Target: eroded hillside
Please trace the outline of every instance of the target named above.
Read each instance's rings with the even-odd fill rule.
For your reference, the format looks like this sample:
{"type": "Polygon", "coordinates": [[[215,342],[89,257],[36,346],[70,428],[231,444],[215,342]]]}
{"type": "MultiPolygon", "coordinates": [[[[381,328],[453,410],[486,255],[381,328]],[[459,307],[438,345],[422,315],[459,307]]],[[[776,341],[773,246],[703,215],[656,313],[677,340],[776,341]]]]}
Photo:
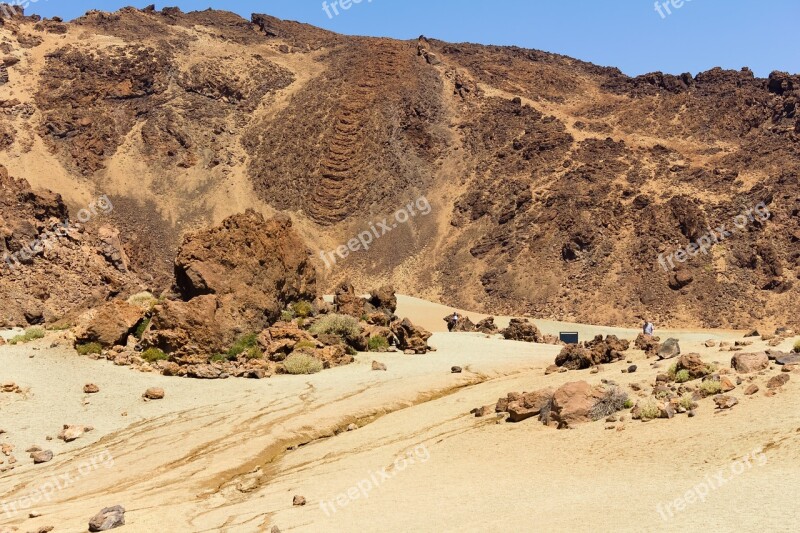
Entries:
{"type": "Polygon", "coordinates": [[[115,13],[93,11],[70,23],[23,16],[2,21],[0,48],[9,80],[0,86],[0,163],[39,190],[59,192],[72,209],[81,209],[97,195],[108,195],[115,207],[109,218],[118,228],[132,269],[153,291],[167,287],[182,234],[252,208],[270,216],[276,210],[288,212],[312,249],[333,250],[422,196],[430,202],[430,214],[415,216],[329,267],[319,260],[323,289],[349,277],[362,289],[390,281],[402,292],[492,313],[512,313],[607,324],[631,324],[644,314],[661,325],[744,326],[757,322],[798,323],[794,312],[800,273],[800,119],[797,115],[800,77],[782,73],[758,80],[748,69],[675,76],[657,73],[636,78],[563,56],[533,50],[448,43],[425,39],[406,41],[341,36],[305,25],[254,14],[250,22],[230,13],[127,8],[115,13]],[[748,220],[740,231],[685,262],[663,269],[658,261],[724,224],[731,228],[737,215],[762,203],[771,218],[748,220]]]}

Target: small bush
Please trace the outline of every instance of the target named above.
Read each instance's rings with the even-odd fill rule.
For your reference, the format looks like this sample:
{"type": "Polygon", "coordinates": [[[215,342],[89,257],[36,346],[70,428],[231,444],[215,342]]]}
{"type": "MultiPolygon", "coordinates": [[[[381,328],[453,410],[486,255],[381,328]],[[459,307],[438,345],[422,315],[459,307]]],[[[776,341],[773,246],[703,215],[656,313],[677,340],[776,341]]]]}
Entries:
{"type": "Polygon", "coordinates": [[[282,311],[280,320],[284,322],[291,322],[295,317],[294,313],[292,311],[288,310],[283,310],[285,311],[282,311]]]}
{"type": "Polygon", "coordinates": [[[646,421],[655,419],[660,418],[661,414],[661,408],[658,402],[651,398],[639,406],[640,410],[639,412],[641,421],[646,421]]]}
{"type": "Polygon", "coordinates": [[[227,361],[234,360],[237,358],[235,357],[231,357],[230,355],[226,354],[216,353],[211,356],[210,359],[211,362],[222,362],[227,361]]]}
{"type": "Polygon", "coordinates": [[[258,335],[253,333],[240,337],[230,348],[227,353],[230,359],[234,359],[243,354],[249,359],[255,359],[263,356],[258,345],[258,335]]]}
{"type": "Polygon", "coordinates": [[[161,360],[168,360],[169,356],[161,350],[157,348],[149,348],[143,352],[141,356],[144,361],[151,362],[155,362],[161,360]]]}
{"type": "Polygon", "coordinates": [[[141,308],[146,311],[150,311],[160,302],[154,295],[149,292],[141,292],[131,296],[127,299],[127,303],[141,308]]]}
{"type": "Polygon", "coordinates": [[[800,340],[797,340],[794,345],[793,350],[794,352],[799,353],[800,353],[800,340]]]}
{"type": "Polygon", "coordinates": [[[595,404],[591,409],[589,414],[592,420],[600,420],[624,409],[629,399],[628,394],[617,387],[610,387],[605,393],[604,397],[595,404]]]}
{"type": "Polygon", "coordinates": [[[704,396],[710,396],[715,395],[721,393],[721,384],[719,381],[708,379],[710,380],[703,381],[700,385],[700,390],[703,392],[704,396]]]}
{"type": "Polygon", "coordinates": [[[83,356],[91,354],[100,354],[102,351],[102,347],[99,343],[91,342],[92,343],[79,344],[75,346],[75,348],[78,354],[83,356]]]}
{"type": "Polygon", "coordinates": [[[22,335],[18,335],[14,337],[9,340],[9,344],[15,345],[19,343],[26,343],[35,340],[43,338],[45,335],[45,330],[40,327],[33,327],[26,330],[22,335]]]}
{"type": "Polygon", "coordinates": [[[624,405],[623,405],[625,409],[629,409],[633,408],[634,404],[633,400],[629,398],[625,400],[624,405]]]}
{"type": "Polygon", "coordinates": [[[137,326],[135,330],[134,335],[137,339],[141,340],[144,334],[149,326],[151,322],[151,317],[147,317],[141,321],[137,326]]]}
{"type": "Polygon", "coordinates": [[[675,376],[675,381],[678,383],[685,383],[689,381],[691,381],[691,376],[688,370],[684,369],[679,371],[678,371],[676,375],[675,376]]]}
{"type": "Polygon", "coordinates": [[[361,332],[361,327],[357,319],[354,317],[338,314],[330,314],[323,317],[311,326],[310,332],[315,335],[326,334],[334,334],[346,339],[355,339],[361,332]]]}
{"type": "Polygon", "coordinates": [[[687,393],[680,398],[679,402],[679,406],[687,410],[687,411],[692,409],[694,405],[693,394],[687,393]]]}
{"type": "Polygon", "coordinates": [[[295,316],[302,318],[307,318],[313,315],[314,309],[312,304],[306,301],[300,301],[292,304],[291,309],[295,316]]]}
{"type": "Polygon", "coordinates": [[[667,374],[671,381],[675,381],[676,380],[677,370],[677,363],[673,363],[670,367],[667,372],[667,374]]]}
{"type": "Polygon", "coordinates": [[[51,331],[63,331],[71,329],[73,326],[69,323],[61,323],[59,324],[54,324],[46,326],[46,330],[51,331]]]}
{"type": "Polygon", "coordinates": [[[368,350],[371,352],[381,352],[386,351],[389,347],[389,342],[385,337],[381,336],[374,336],[369,338],[368,345],[368,350]]]}
{"type": "Polygon", "coordinates": [[[323,368],[323,363],[316,358],[304,352],[294,352],[286,358],[283,364],[287,373],[294,375],[301,375],[319,373],[323,368]]]}

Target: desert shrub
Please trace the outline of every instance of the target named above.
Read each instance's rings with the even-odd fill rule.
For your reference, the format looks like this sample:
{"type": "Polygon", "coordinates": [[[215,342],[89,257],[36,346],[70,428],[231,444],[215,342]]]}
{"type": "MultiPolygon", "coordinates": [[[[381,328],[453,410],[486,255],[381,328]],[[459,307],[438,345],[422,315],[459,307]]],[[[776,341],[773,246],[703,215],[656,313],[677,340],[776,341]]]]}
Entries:
{"type": "Polygon", "coordinates": [[[689,393],[685,393],[679,400],[679,406],[687,410],[691,410],[694,406],[694,402],[693,395],[689,393]]]}
{"type": "Polygon", "coordinates": [[[800,340],[797,340],[794,345],[793,350],[794,352],[799,353],[800,353],[800,340]]]}
{"type": "Polygon", "coordinates": [[[323,363],[318,359],[304,352],[294,352],[286,358],[283,364],[287,373],[294,375],[314,374],[323,370],[323,363]]]}
{"type": "Polygon", "coordinates": [[[314,309],[312,304],[306,301],[299,301],[291,304],[291,309],[295,316],[302,318],[307,318],[313,315],[314,309]]]}
{"type": "Polygon", "coordinates": [[[149,348],[143,352],[141,356],[144,361],[151,362],[155,362],[161,360],[168,360],[169,356],[161,350],[157,348],[149,348]]]}
{"type": "Polygon", "coordinates": [[[654,397],[657,399],[662,400],[667,399],[670,397],[671,393],[669,390],[665,389],[659,389],[654,392],[654,397]]]}
{"type": "Polygon", "coordinates": [[[75,348],[78,354],[83,356],[91,354],[100,354],[102,351],[102,347],[99,343],[91,342],[92,343],[79,344],[75,346],[75,348]]]}
{"type": "Polygon", "coordinates": [[[63,331],[71,329],[73,326],[69,323],[56,323],[58,324],[53,324],[46,326],[46,330],[51,331],[63,331]]]}
{"type": "Polygon", "coordinates": [[[713,374],[719,371],[719,365],[716,363],[714,363],[713,362],[706,365],[707,371],[709,374],[713,374]]]}
{"type": "Polygon", "coordinates": [[[131,296],[127,299],[127,303],[139,307],[144,310],[150,311],[160,302],[154,295],[149,292],[144,292],[138,293],[131,296]]]}
{"type": "Polygon", "coordinates": [[[661,414],[661,409],[659,403],[655,400],[650,398],[640,405],[639,408],[640,420],[645,421],[660,418],[661,414]]]}
{"type": "Polygon", "coordinates": [[[721,391],[721,383],[718,381],[709,379],[702,382],[699,387],[702,392],[705,396],[709,396],[719,394],[721,391]]]}
{"type": "Polygon", "coordinates": [[[355,339],[361,332],[361,327],[357,319],[354,317],[338,314],[330,314],[323,317],[311,326],[310,332],[315,335],[326,334],[334,334],[346,339],[355,339]]]}
{"type": "Polygon", "coordinates": [[[634,404],[633,400],[629,398],[625,400],[624,405],[623,405],[625,409],[629,409],[633,408],[634,404]]]}
{"type": "Polygon", "coordinates": [[[147,317],[141,321],[140,321],[135,330],[134,335],[137,339],[141,339],[149,326],[151,322],[151,317],[147,317]]]}
{"type": "Polygon", "coordinates": [[[231,356],[226,353],[216,353],[211,356],[210,359],[211,362],[221,362],[234,360],[238,357],[236,356],[231,356]]]}
{"type": "Polygon", "coordinates": [[[291,322],[295,317],[293,311],[289,310],[286,310],[282,311],[280,320],[284,322],[291,322]]]}
{"type": "Polygon", "coordinates": [[[227,355],[229,359],[234,359],[243,354],[248,359],[254,359],[262,357],[263,355],[258,345],[258,335],[253,333],[240,337],[228,350],[227,355]]]}
{"type": "Polygon", "coordinates": [[[33,327],[26,330],[23,334],[15,336],[9,340],[9,344],[14,345],[20,343],[26,343],[35,340],[43,338],[45,335],[45,330],[40,327],[33,327]]]}
{"type": "Polygon", "coordinates": [[[617,387],[612,387],[607,389],[604,395],[590,410],[589,414],[592,420],[600,420],[624,409],[629,399],[628,394],[617,387]]]}
{"type": "Polygon", "coordinates": [[[369,338],[368,344],[368,348],[370,352],[379,352],[387,350],[389,347],[389,342],[385,337],[381,336],[374,336],[369,338]]]}
{"type": "Polygon", "coordinates": [[[678,383],[685,383],[689,381],[691,381],[691,376],[688,370],[684,369],[683,369],[679,371],[678,371],[675,376],[675,381],[678,383]]]}
{"type": "Polygon", "coordinates": [[[676,380],[677,370],[677,363],[673,363],[670,367],[667,372],[667,374],[671,381],[675,381],[676,380]]]}

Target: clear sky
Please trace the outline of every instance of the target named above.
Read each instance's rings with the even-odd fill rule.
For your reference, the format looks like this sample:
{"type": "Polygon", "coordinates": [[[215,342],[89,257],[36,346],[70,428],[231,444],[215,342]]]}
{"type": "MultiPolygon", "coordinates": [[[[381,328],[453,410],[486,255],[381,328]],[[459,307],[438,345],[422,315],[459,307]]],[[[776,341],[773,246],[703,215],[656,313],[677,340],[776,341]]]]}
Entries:
{"type": "MultiPolygon", "coordinates": [[[[321,0],[173,0],[166,4],[156,4],[157,8],[175,4],[185,11],[213,8],[233,11],[249,19],[250,13],[265,13],[285,19],[296,20],[342,33],[408,39],[423,35],[447,41],[520,46],[564,54],[605,66],[616,66],[630,76],[659,70],[670,73],[699,72],[717,66],[737,70],[746,65],[764,78],[774,69],[800,74],[800,33],[797,25],[800,18],[800,0],[659,0],[659,13],[653,0],[359,0],[327,0],[329,16],[323,8],[321,0]]],[[[117,0],[12,0],[27,7],[25,12],[71,19],[90,9],[112,11],[126,5],[144,7],[153,1],[117,0]]]]}

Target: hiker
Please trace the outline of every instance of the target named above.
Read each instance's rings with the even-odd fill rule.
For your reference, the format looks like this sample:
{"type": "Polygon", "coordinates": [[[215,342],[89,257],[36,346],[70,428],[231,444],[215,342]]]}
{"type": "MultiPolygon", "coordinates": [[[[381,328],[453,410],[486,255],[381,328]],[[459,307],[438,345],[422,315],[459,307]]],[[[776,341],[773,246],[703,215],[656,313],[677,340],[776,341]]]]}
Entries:
{"type": "Polygon", "coordinates": [[[654,326],[650,321],[646,320],[645,321],[643,327],[643,332],[644,334],[649,336],[653,336],[654,332],[654,326]]]}
{"type": "Polygon", "coordinates": [[[453,313],[445,318],[445,320],[447,323],[448,327],[448,331],[452,332],[455,328],[459,319],[459,316],[456,310],[453,313]]]}

